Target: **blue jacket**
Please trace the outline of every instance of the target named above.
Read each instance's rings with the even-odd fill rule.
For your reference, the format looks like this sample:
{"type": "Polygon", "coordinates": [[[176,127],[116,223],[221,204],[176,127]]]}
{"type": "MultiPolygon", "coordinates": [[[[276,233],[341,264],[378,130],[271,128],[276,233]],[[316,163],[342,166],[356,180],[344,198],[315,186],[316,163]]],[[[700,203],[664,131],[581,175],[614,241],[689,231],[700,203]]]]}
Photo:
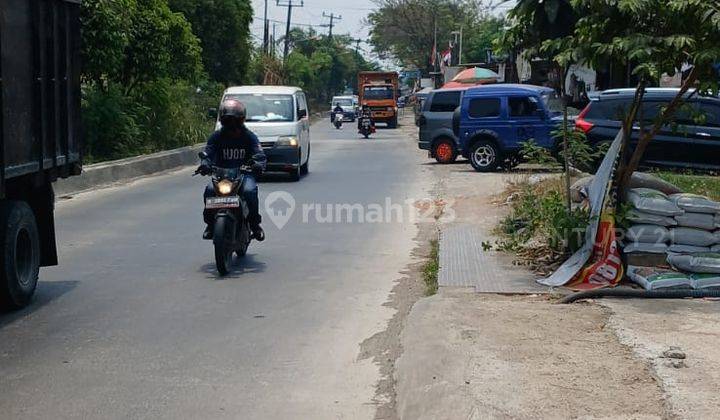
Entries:
{"type": "Polygon", "coordinates": [[[239,134],[224,128],[216,131],[209,136],[205,149],[211,163],[222,168],[237,168],[247,163],[252,157],[258,155],[262,157],[255,162],[262,164],[264,169],[266,162],[266,158],[257,136],[244,126],[239,134]]]}

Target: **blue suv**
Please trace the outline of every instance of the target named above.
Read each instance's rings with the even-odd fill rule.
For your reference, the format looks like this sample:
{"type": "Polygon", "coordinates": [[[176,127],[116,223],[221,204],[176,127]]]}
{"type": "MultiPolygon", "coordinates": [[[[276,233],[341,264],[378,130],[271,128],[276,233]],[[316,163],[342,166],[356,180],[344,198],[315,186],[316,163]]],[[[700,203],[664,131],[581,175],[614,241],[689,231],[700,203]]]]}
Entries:
{"type": "Polygon", "coordinates": [[[560,122],[559,116],[551,112],[548,107],[549,100],[554,94],[554,90],[550,88],[530,85],[514,84],[482,85],[468,89],[463,96],[461,103],[453,115],[453,131],[459,139],[461,154],[469,159],[474,169],[480,172],[489,172],[518,161],[518,155],[523,143],[532,139],[536,145],[550,149],[554,151],[556,142],[550,134],[560,122]]]}

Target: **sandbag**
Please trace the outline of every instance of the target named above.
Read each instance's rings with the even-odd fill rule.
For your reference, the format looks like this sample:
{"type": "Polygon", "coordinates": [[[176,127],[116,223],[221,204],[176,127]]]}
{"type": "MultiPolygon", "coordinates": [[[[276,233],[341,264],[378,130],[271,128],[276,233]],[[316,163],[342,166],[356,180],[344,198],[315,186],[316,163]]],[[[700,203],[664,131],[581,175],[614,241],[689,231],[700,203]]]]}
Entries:
{"type": "Polygon", "coordinates": [[[639,225],[634,225],[625,231],[625,241],[629,243],[634,242],[642,243],[659,244],[668,243],[670,236],[668,229],[662,226],[646,224],[637,224],[639,225]]]}
{"type": "Polygon", "coordinates": [[[667,195],[679,193],[683,191],[676,186],[652,174],[640,172],[634,172],[631,177],[629,188],[647,188],[657,190],[667,195]]]}
{"type": "Polygon", "coordinates": [[[691,245],[695,246],[708,247],[713,245],[717,242],[716,237],[713,233],[704,230],[684,227],[678,227],[669,229],[669,239],[672,244],[691,245]]]}
{"type": "Polygon", "coordinates": [[[672,194],[667,198],[672,202],[682,209],[690,212],[715,214],[720,212],[720,203],[713,201],[706,197],[700,195],[687,193],[680,193],[676,194],[672,194]]]}
{"type": "Polygon", "coordinates": [[[636,209],[632,209],[627,212],[626,217],[627,219],[636,224],[648,224],[664,226],[675,226],[679,223],[672,217],[648,213],[643,212],[636,209]]]}
{"type": "MultiPolygon", "coordinates": [[[[659,191],[667,195],[674,194],[683,192],[678,187],[651,174],[638,172],[634,172],[631,177],[629,188],[647,188],[659,191]]],[[[583,203],[588,197],[589,186],[595,177],[591,175],[579,179],[574,182],[570,188],[571,200],[576,203],[583,203]]]]}
{"type": "Polygon", "coordinates": [[[669,200],[667,195],[657,190],[642,188],[629,189],[626,199],[636,209],[646,213],[668,216],[675,216],[683,214],[685,212],[675,204],[669,200]]]}
{"type": "Polygon", "coordinates": [[[716,228],[720,229],[720,213],[719,213],[715,215],[715,228],[716,228]]]}
{"type": "Polygon", "coordinates": [[[667,254],[646,253],[640,252],[634,252],[627,254],[623,254],[625,260],[628,265],[648,267],[654,267],[671,268],[667,261],[667,254]]]}
{"type": "Polygon", "coordinates": [[[720,244],[719,244],[711,247],[710,250],[712,252],[716,252],[720,253],[720,244]]]}
{"type": "Polygon", "coordinates": [[[642,253],[665,254],[668,250],[668,246],[664,243],[651,243],[635,242],[631,242],[626,244],[623,248],[623,253],[627,254],[638,253],[642,253]]]}
{"type": "Polygon", "coordinates": [[[706,273],[694,273],[689,276],[693,283],[693,288],[699,289],[710,288],[720,288],[720,274],[706,273]]]}
{"type": "Polygon", "coordinates": [[[696,228],[711,231],[715,229],[715,217],[713,214],[693,212],[686,211],[684,214],[673,217],[676,221],[678,226],[696,228]]]}
{"type": "Polygon", "coordinates": [[[688,245],[672,244],[667,248],[667,252],[672,253],[677,253],[684,254],[706,252],[710,252],[712,248],[696,246],[688,245]]]}
{"type": "Polygon", "coordinates": [[[630,279],[647,290],[651,290],[673,288],[687,289],[693,287],[693,281],[686,275],[676,271],[653,267],[639,267],[629,265],[627,268],[627,274],[630,279]]]}
{"type": "Polygon", "coordinates": [[[684,254],[668,254],[667,261],[674,267],[681,270],[693,273],[720,273],[720,253],[708,252],[706,253],[684,254]]]}

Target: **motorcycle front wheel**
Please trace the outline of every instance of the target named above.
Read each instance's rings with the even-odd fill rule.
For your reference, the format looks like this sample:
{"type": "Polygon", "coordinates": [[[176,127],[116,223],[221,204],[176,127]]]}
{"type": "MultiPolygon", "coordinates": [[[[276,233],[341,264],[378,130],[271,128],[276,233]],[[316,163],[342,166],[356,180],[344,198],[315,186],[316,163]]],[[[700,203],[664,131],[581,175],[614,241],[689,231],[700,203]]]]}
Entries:
{"type": "Polygon", "coordinates": [[[232,263],[232,259],[233,251],[229,243],[230,239],[227,237],[231,236],[225,230],[231,226],[227,226],[227,218],[222,217],[215,220],[214,233],[214,250],[217,272],[222,276],[226,275],[229,273],[232,263]]]}

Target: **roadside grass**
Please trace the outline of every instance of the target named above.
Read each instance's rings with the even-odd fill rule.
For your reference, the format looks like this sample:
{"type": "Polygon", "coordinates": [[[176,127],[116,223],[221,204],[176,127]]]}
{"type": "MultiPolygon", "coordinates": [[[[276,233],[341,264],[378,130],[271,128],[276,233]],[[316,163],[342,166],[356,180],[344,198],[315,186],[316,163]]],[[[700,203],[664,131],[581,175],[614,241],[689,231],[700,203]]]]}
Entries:
{"type": "Polygon", "coordinates": [[[511,211],[500,222],[494,232],[500,237],[495,245],[498,250],[515,253],[518,263],[528,266],[538,273],[545,274],[553,271],[560,263],[581,246],[584,238],[584,230],[589,222],[589,212],[582,208],[575,208],[568,214],[565,203],[564,184],[562,177],[549,177],[537,182],[532,182],[526,178],[508,184],[501,201],[509,205],[511,211]]]}
{"type": "Polygon", "coordinates": [[[653,173],[662,179],[675,185],[684,192],[692,193],[706,196],[716,201],[720,201],[720,176],[703,175],[687,174],[663,171],[653,173]]]}
{"type": "Polygon", "coordinates": [[[437,239],[430,240],[430,254],[423,268],[423,279],[426,286],[425,295],[427,296],[431,296],[437,293],[438,287],[439,256],[439,243],[437,239]]]}

